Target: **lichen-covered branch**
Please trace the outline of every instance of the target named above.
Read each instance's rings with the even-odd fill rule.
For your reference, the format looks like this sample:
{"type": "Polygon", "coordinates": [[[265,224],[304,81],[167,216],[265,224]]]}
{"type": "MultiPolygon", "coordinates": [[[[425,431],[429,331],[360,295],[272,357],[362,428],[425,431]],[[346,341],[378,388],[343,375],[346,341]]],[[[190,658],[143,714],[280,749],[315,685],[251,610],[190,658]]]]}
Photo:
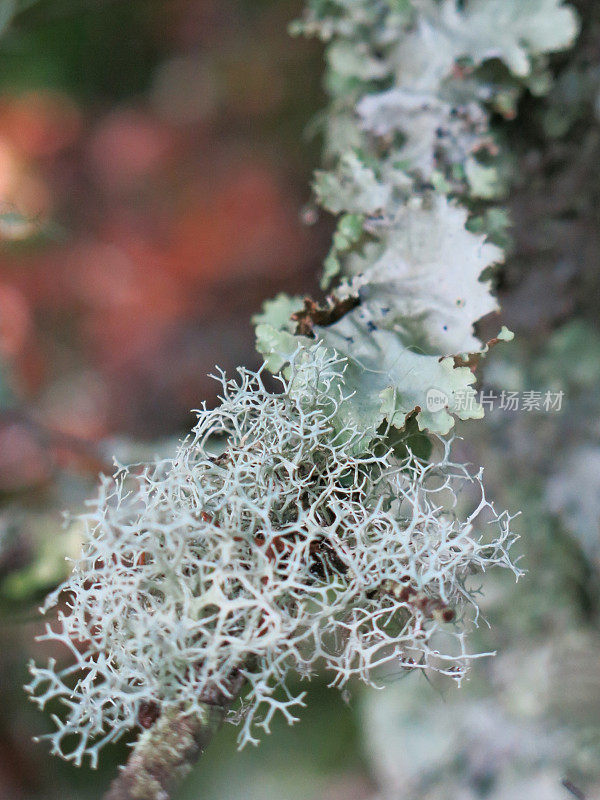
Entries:
{"type": "Polygon", "coordinates": [[[171,709],[160,715],[152,727],[141,735],[135,745],[126,765],[122,769],[103,800],[169,800],[175,790],[191,770],[220,727],[243,682],[243,678],[237,678],[232,684],[232,695],[229,699],[223,696],[217,701],[203,704],[192,714],[185,714],[175,709],[171,709]]]}
{"type": "Polygon", "coordinates": [[[326,146],[325,170],[316,171],[315,201],[339,220],[332,247],[324,265],[322,286],[327,289],[337,279],[325,310],[344,308],[344,315],[310,314],[310,326],[305,325],[307,307],[301,298],[280,295],[255,318],[258,348],[274,373],[283,368],[298,346],[316,340],[349,361],[344,383],[350,398],[340,411],[340,423],[351,421],[363,427],[365,445],[383,421],[401,430],[413,414],[420,429],[445,436],[459,420],[483,417],[473,386],[476,379],[462,355],[484,353],[474,327],[486,315],[499,311],[491,280],[494,267],[502,262],[507,216],[496,204],[506,196],[511,159],[495,136],[492,121],[497,113],[514,119],[519,98],[526,88],[539,95],[550,87],[547,55],[570,45],[578,32],[578,20],[572,8],[557,0],[307,0],[305,14],[292,30],[321,38],[326,44],[326,86],[331,102],[323,123],[326,146]]]}
{"type": "MultiPolygon", "coordinates": [[[[208,708],[206,691],[228,693],[233,672],[248,684],[240,743],[254,742],[257,728],[267,732],[276,712],[291,723],[304,695],[294,693],[290,675],[307,678],[318,669],[328,670],[332,685],[344,686],[354,677],[376,686],[383,667],[404,670],[433,669],[460,680],[473,658],[465,638],[477,608],[471,577],[495,565],[510,568],[510,515],[496,512],[486,498],[480,476],[451,461],[448,435],[456,420],[484,416],[475,396],[473,367],[487,351],[473,326],[497,307],[490,274],[504,256],[491,221],[502,173],[491,126],[493,112],[513,112],[520,91],[540,85],[547,54],[569,45],[577,31],[576,17],[560,0],[439,0],[309,0],[301,29],[327,41],[329,108],[326,136],[328,171],[316,174],[317,202],[340,218],[322,284],[339,281],[325,304],[280,295],[256,319],[258,347],[282,385],[279,394],[266,390],[261,373],[240,369],[237,381],[222,376],[221,406],[199,411],[197,425],[173,458],[122,469],[103,481],[87,515],[84,548],[70,579],[49,598],[44,609],[56,613],[42,638],[65,645],[72,657],[71,664],[31,665],[30,693],[39,706],[58,699],[66,708],[49,738],[54,752],[78,764],[87,755],[95,765],[101,747],[141,725],[148,708],[161,708],[159,720],[142,738],[108,799],[165,800],[223,719],[223,703],[208,708]]],[[[512,338],[504,328],[497,338],[512,338]]]]}

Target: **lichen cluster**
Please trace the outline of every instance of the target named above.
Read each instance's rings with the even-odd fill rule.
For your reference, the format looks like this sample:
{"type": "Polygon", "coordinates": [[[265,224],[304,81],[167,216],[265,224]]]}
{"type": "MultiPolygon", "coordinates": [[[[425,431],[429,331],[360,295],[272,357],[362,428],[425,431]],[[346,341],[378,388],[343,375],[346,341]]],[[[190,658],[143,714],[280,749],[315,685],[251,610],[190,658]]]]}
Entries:
{"type": "Polygon", "coordinates": [[[45,639],[64,643],[74,657],[72,666],[32,666],[31,694],[41,706],[58,696],[67,710],[51,738],[54,751],[78,763],[87,752],[95,763],[101,745],[142,724],[150,709],[201,713],[201,704],[217,692],[227,696],[232,676],[243,674],[248,682],[240,743],[252,740],[257,725],[268,731],[271,718],[279,710],[292,722],[294,706],[303,703],[287,686],[291,672],[306,677],[324,666],[336,685],[343,686],[354,676],[375,684],[379,668],[389,663],[397,670],[431,667],[460,679],[469,662],[462,635],[465,606],[472,603],[468,577],[495,564],[509,567],[509,516],[496,514],[483,495],[479,479],[449,461],[447,448],[438,463],[428,465],[408,452],[391,451],[382,438],[367,454],[355,456],[356,429],[334,432],[332,420],[344,397],[333,390],[345,366],[318,346],[308,354],[300,352],[281,394],[267,392],[259,374],[241,370],[239,382],[223,379],[223,398],[217,410],[200,410],[196,427],[174,459],[118,470],[113,479],[106,478],[85,519],[87,531],[83,552],[68,582],[47,599],[46,610],[58,607],[58,622],[48,625],[45,639]],[[457,495],[468,482],[480,492],[471,512],[460,518],[454,507],[457,495]],[[227,448],[218,456],[209,442],[226,436],[227,448]],[[477,526],[489,522],[494,526],[484,538],[477,526]]]}

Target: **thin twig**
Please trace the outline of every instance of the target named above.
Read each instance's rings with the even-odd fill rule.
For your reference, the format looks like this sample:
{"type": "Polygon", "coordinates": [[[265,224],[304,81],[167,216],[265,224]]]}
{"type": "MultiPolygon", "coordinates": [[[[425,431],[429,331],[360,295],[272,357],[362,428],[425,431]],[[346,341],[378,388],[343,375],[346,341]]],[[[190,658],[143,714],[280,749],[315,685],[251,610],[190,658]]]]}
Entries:
{"type": "Polygon", "coordinates": [[[127,763],[113,782],[103,800],[170,800],[180,783],[189,773],[222,724],[229,709],[241,690],[244,680],[242,676],[237,675],[231,681],[231,696],[220,695],[203,703],[201,713],[186,715],[176,710],[170,710],[161,714],[151,728],[140,736],[127,763]]]}

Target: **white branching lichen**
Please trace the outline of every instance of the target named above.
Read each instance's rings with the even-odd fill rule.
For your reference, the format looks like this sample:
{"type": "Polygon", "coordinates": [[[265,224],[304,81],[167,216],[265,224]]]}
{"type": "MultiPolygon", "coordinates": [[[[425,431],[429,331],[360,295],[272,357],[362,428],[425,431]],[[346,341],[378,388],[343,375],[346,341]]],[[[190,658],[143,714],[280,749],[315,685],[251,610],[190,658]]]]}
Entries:
{"type": "Polygon", "coordinates": [[[194,714],[216,691],[227,695],[233,674],[247,679],[240,743],[253,742],[256,726],[267,730],[276,711],[293,721],[293,708],[303,702],[288,685],[292,673],[308,678],[316,669],[329,669],[333,684],[343,686],[354,676],[375,685],[382,665],[399,670],[431,667],[460,679],[470,662],[463,641],[473,601],[468,577],[493,565],[512,568],[507,551],[512,540],[508,514],[497,515],[483,494],[479,477],[450,462],[447,443],[438,464],[425,464],[406,450],[390,450],[383,435],[366,454],[356,455],[355,441],[362,431],[333,429],[332,420],[344,397],[337,391],[346,362],[330,357],[324,346],[298,351],[280,395],[266,391],[259,373],[239,369],[239,381],[222,378],[223,394],[219,408],[199,411],[197,426],[172,460],[118,470],[114,478],[105,478],[85,518],[87,531],[83,551],[70,579],[47,600],[45,611],[59,610],[42,639],[63,643],[73,656],[69,665],[31,666],[30,693],[40,707],[58,697],[66,709],[51,737],[53,751],[79,764],[86,753],[95,765],[100,747],[137,727],[150,709],[194,714]],[[456,494],[468,483],[478,491],[472,512],[460,518],[456,494]],[[226,447],[217,457],[211,444],[215,437],[225,437],[226,447]],[[493,536],[481,532],[491,521],[493,536]]]}

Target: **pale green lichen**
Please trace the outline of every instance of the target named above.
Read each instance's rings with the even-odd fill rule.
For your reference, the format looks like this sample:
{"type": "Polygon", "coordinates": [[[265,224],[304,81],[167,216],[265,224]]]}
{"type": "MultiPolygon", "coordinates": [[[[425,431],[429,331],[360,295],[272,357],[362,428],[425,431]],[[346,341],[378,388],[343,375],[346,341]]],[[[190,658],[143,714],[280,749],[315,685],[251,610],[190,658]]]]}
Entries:
{"type": "Polygon", "coordinates": [[[332,324],[298,332],[286,321],[260,318],[256,344],[274,373],[284,369],[297,345],[308,346],[311,336],[350,362],[344,379],[349,401],[340,411],[340,420],[363,427],[366,442],[384,419],[401,429],[413,414],[422,429],[438,434],[448,433],[456,418],[480,418],[483,409],[475,402],[471,374],[462,364],[464,355],[487,352],[473,329],[478,321],[499,309],[492,293],[491,268],[503,260],[503,251],[486,240],[486,234],[505,240],[505,218],[498,209],[487,208],[469,223],[467,210],[445,195],[493,202],[506,193],[505,159],[490,128],[490,109],[512,114],[520,91],[535,80],[538,91],[548,90],[549,80],[541,80],[545,56],[570,45],[579,30],[575,12],[559,0],[468,0],[462,4],[454,0],[309,0],[303,20],[293,30],[320,36],[327,44],[327,89],[332,99],[326,119],[326,156],[329,169],[316,172],[315,197],[325,209],[340,216],[339,228],[324,266],[323,285],[341,275],[333,300],[356,299],[356,307],[332,324]],[[431,391],[448,400],[438,408],[427,407],[431,391]]]}

